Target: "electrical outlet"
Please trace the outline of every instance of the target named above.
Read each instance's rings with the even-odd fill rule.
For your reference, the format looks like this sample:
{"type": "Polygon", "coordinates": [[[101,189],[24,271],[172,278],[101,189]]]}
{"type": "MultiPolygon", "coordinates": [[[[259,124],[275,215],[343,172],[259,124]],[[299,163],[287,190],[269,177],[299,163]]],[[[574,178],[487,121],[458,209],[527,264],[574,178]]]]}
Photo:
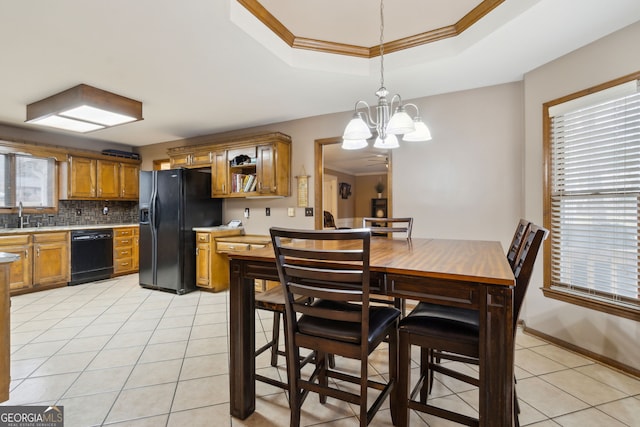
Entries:
{"type": "Polygon", "coordinates": [[[244,211],[244,217],[248,219],[250,215],[250,210],[249,208],[245,208],[244,211]]]}
{"type": "Polygon", "coordinates": [[[313,208],[311,207],[306,207],[305,210],[305,216],[308,217],[312,217],[313,215],[313,208]]]}
{"type": "Polygon", "coordinates": [[[294,217],[295,215],[295,208],[291,207],[290,206],[287,210],[288,216],[290,217],[294,217]]]}
{"type": "Polygon", "coordinates": [[[103,215],[107,215],[109,211],[109,208],[106,206],[104,206],[102,210],[103,215]]]}
{"type": "Polygon", "coordinates": [[[265,209],[265,214],[266,216],[270,216],[270,209],[271,208],[267,207],[265,209]]]}
{"type": "Polygon", "coordinates": [[[82,214],[82,210],[79,208],[78,207],[75,211],[76,216],[81,216],[82,214]]]}

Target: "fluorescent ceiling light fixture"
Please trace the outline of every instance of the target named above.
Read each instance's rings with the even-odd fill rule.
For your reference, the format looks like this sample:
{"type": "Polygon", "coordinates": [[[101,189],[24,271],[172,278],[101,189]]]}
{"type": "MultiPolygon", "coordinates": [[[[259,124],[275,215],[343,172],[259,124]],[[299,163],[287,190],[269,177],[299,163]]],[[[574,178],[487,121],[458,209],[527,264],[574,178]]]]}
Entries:
{"type": "Polygon", "coordinates": [[[82,84],[31,104],[27,105],[27,123],[52,127],[84,133],[132,122],[143,120],[141,102],[86,85],[82,84]]]}

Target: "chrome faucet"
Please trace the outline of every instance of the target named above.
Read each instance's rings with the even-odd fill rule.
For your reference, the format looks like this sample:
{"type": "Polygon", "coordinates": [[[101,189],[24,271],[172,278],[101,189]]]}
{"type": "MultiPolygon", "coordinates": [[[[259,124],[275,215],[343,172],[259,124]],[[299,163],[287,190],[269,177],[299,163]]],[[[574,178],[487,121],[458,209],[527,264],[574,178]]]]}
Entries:
{"type": "Polygon", "coordinates": [[[29,215],[27,215],[23,216],[23,205],[21,201],[20,201],[18,205],[18,209],[19,225],[20,228],[24,228],[24,226],[29,224],[29,215]]]}

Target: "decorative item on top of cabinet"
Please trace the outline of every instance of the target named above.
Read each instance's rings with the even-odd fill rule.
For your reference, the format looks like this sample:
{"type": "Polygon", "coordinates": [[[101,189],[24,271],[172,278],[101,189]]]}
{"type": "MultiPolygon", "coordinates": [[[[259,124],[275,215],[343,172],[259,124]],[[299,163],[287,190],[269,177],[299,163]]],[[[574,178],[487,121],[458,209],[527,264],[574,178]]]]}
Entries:
{"type": "MultiPolygon", "coordinates": [[[[285,197],[291,195],[291,138],[287,135],[277,132],[265,133],[226,139],[220,139],[207,144],[177,147],[167,150],[173,167],[204,167],[206,158],[203,153],[208,153],[209,161],[207,165],[211,167],[212,175],[212,198],[241,197],[285,197]]],[[[198,137],[197,141],[202,142],[204,137],[198,137]]]]}
{"type": "Polygon", "coordinates": [[[114,228],[114,241],[113,245],[114,257],[114,276],[119,275],[132,273],[137,271],[138,259],[138,249],[137,244],[138,240],[137,231],[137,227],[125,227],[121,228],[114,228]]]}
{"type": "Polygon", "coordinates": [[[112,157],[98,158],[81,157],[69,155],[67,160],[59,164],[59,190],[61,200],[87,200],[91,199],[114,200],[137,200],[139,183],[138,178],[140,166],[140,160],[127,160],[113,161],[112,157]]]}

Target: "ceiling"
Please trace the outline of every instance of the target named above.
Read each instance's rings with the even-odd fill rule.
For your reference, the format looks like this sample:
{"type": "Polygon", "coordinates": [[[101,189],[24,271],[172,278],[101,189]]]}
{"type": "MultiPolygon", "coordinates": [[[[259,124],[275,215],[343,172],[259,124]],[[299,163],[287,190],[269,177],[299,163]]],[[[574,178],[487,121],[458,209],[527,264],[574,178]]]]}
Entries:
{"type": "MultiPolygon", "coordinates": [[[[375,55],[379,41],[379,2],[370,0],[251,0],[263,6],[293,38],[365,47],[373,52],[372,57],[348,56],[292,47],[274,32],[236,0],[111,0],[107,1],[63,0],[46,1],[0,1],[0,38],[3,42],[0,66],[0,123],[25,127],[26,105],[83,82],[143,102],[144,121],[86,134],[89,138],[137,146],[350,110],[359,98],[375,103],[375,91],[379,85],[380,61],[375,55]]],[[[524,73],[621,28],[640,20],[639,0],[494,0],[498,5],[459,35],[385,54],[385,82],[388,89],[408,99],[519,80],[524,73]]],[[[456,24],[479,5],[489,0],[387,0],[385,7],[385,43],[456,24]]]]}

